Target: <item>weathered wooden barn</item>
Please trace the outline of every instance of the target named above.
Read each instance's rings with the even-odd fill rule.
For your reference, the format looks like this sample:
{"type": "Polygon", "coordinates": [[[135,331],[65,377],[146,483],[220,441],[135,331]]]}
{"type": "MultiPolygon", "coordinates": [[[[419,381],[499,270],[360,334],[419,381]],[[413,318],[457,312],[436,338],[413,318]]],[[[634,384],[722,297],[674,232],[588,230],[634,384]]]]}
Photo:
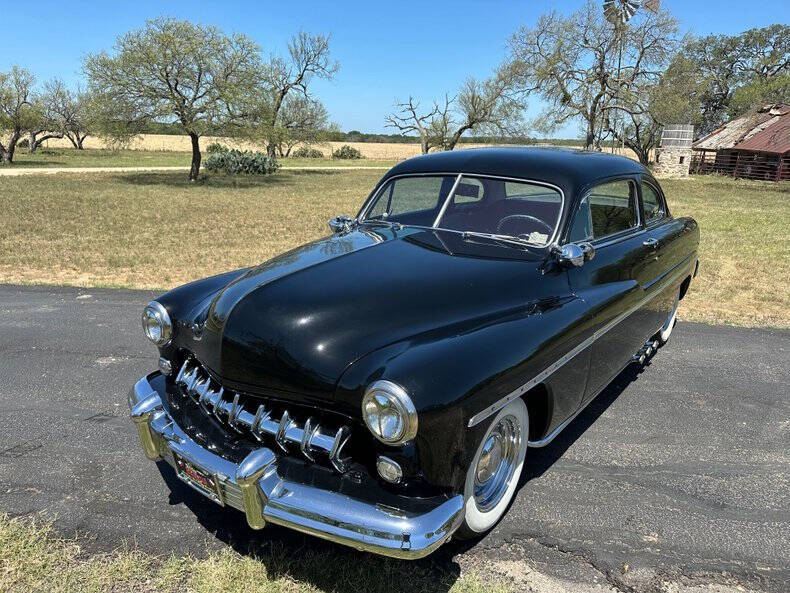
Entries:
{"type": "Polygon", "coordinates": [[[690,172],[694,174],[717,173],[743,178],[778,181],[779,180],[790,180],[790,105],[777,104],[765,106],[755,113],[736,118],[693,143],[690,172]]]}

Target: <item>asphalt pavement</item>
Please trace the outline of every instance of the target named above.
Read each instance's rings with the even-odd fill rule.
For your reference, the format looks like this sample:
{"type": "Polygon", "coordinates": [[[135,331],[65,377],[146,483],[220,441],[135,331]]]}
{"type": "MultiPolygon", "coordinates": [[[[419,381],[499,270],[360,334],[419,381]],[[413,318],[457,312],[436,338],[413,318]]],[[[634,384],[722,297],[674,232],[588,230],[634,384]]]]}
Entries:
{"type": "MultiPolygon", "coordinates": [[[[530,450],[522,486],[507,516],[489,536],[473,544],[450,543],[414,567],[451,574],[459,566],[486,569],[531,586],[559,582],[620,591],[651,591],[709,584],[779,592],[790,588],[790,331],[713,326],[679,322],[669,344],[644,368],[628,367],[548,448],[530,450]]],[[[142,336],[138,316],[153,292],[100,289],[0,286],[0,512],[54,518],[56,528],[65,535],[77,535],[88,549],[111,550],[126,542],[153,553],[186,552],[199,555],[228,545],[262,554],[273,544],[296,553],[308,546],[338,554],[358,553],[273,526],[256,533],[248,529],[240,512],[213,505],[179,482],[169,467],[145,461],[128,418],[126,394],[135,380],[156,366],[156,351],[142,336]]]]}

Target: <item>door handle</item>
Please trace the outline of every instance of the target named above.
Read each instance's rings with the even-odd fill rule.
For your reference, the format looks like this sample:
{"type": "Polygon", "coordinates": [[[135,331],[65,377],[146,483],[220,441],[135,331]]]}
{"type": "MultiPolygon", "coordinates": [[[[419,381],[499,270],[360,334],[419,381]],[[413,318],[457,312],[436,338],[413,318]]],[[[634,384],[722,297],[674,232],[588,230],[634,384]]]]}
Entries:
{"type": "Polygon", "coordinates": [[[659,241],[655,238],[649,238],[643,241],[643,246],[649,246],[656,247],[659,241]]]}

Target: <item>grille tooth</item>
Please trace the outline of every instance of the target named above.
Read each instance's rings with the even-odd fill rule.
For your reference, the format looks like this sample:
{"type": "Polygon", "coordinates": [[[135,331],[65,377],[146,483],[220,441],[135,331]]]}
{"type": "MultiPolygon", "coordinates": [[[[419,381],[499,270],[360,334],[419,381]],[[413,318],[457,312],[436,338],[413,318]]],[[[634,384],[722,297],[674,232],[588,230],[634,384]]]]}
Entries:
{"type": "Polygon", "coordinates": [[[330,462],[337,471],[341,473],[345,472],[348,466],[349,458],[341,458],[341,452],[350,437],[350,429],[345,426],[341,426],[338,430],[336,434],[333,446],[329,454],[329,458],[330,462]]]}
{"type": "Polygon", "coordinates": [[[314,419],[311,417],[306,420],[303,430],[302,437],[300,443],[300,449],[303,455],[310,461],[315,461],[311,451],[311,441],[317,427],[314,430],[313,425],[314,419]]]}
{"type": "Polygon", "coordinates": [[[190,358],[186,358],[179,371],[175,380],[176,384],[181,384],[185,373],[188,368],[190,363],[190,358]]]}
{"type": "Polygon", "coordinates": [[[254,437],[259,441],[263,441],[263,436],[260,431],[260,427],[263,420],[269,418],[269,412],[266,411],[265,407],[262,403],[258,408],[254,417],[251,425],[250,430],[254,437]]]}
{"type": "Polygon", "coordinates": [[[241,406],[239,404],[240,395],[236,392],[228,414],[227,423],[235,430],[241,434],[242,430],[238,425],[239,416],[242,410],[241,406]]]}
{"type": "Polygon", "coordinates": [[[280,420],[272,420],[270,411],[261,403],[254,414],[246,410],[240,402],[240,394],[226,391],[196,359],[189,355],[182,365],[175,379],[176,384],[182,387],[185,396],[191,396],[206,415],[213,415],[219,421],[240,434],[250,433],[256,440],[263,442],[267,438],[273,438],[275,443],[285,452],[289,452],[288,444],[292,443],[299,446],[300,453],[309,461],[316,462],[316,453],[323,453],[335,470],[341,473],[346,471],[350,459],[342,457],[342,450],[349,440],[351,432],[347,426],[341,426],[333,436],[322,433],[320,425],[310,416],[302,427],[292,419],[288,410],[283,410],[280,420]]]}
{"type": "Polygon", "coordinates": [[[189,395],[193,397],[193,399],[199,400],[200,394],[206,390],[210,387],[210,379],[207,375],[206,377],[198,378],[192,383],[187,391],[189,395]]]}
{"type": "Polygon", "coordinates": [[[184,392],[188,395],[192,390],[196,381],[198,380],[198,373],[199,371],[197,366],[189,368],[183,375],[182,380],[182,384],[184,387],[184,392]]]}
{"type": "Polygon", "coordinates": [[[283,413],[279,422],[279,426],[275,438],[276,442],[284,452],[288,451],[286,438],[287,432],[293,423],[286,409],[283,413]]]}

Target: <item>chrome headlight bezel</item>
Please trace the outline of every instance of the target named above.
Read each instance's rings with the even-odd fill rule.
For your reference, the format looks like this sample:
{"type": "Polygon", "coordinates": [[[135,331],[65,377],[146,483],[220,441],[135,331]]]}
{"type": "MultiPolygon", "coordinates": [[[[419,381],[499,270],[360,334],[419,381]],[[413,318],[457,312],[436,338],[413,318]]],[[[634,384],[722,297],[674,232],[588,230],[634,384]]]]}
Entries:
{"type": "Polygon", "coordinates": [[[144,308],[141,319],[144,335],[153,343],[158,347],[162,347],[168,344],[172,338],[173,328],[171,320],[167,311],[158,301],[152,301],[144,308]],[[159,328],[160,336],[157,340],[149,333],[148,326],[149,321],[155,322],[159,328]]]}
{"type": "Polygon", "coordinates": [[[390,381],[380,380],[373,383],[367,388],[363,397],[361,407],[363,420],[370,431],[379,441],[387,445],[401,445],[415,439],[418,427],[418,418],[416,409],[407,392],[399,385],[390,381]],[[381,413],[396,414],[399,420],[399,425],[395,433],[388,436],[384,427],[381,422],[381,413]],[[371,414],[371,407],[376,411],[371,414]]]}

